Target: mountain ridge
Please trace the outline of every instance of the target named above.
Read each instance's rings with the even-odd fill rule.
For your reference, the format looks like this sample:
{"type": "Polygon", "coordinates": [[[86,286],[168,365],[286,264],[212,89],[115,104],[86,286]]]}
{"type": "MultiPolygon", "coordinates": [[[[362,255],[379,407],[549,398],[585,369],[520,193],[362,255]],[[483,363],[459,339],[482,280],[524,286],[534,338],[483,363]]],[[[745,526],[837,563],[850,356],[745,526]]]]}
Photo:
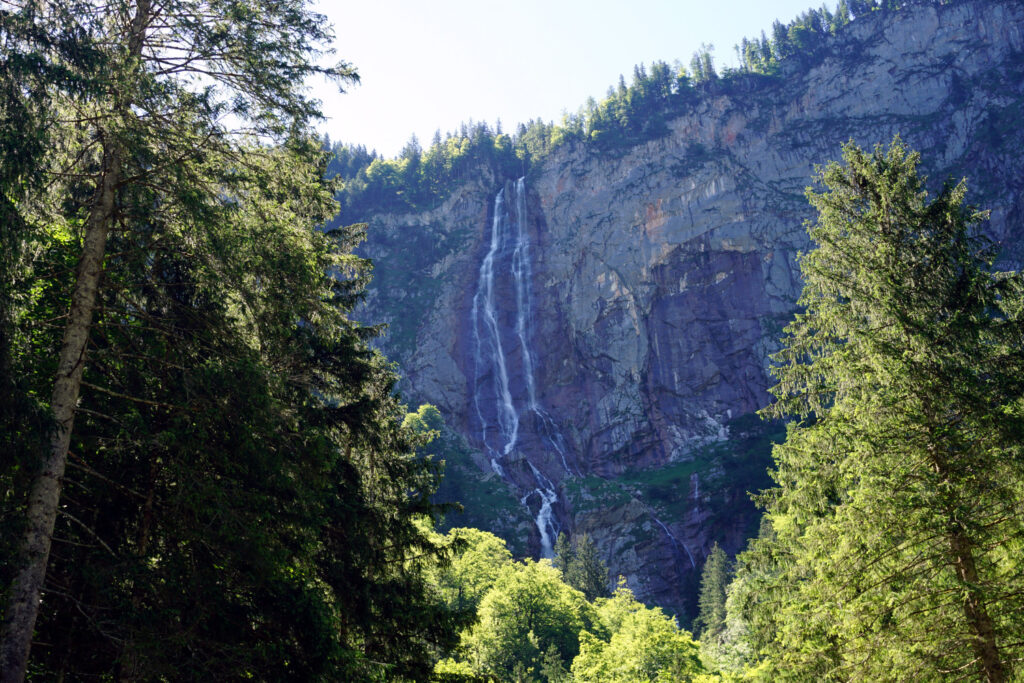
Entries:
{"type": "MultiPolygon", "coordinates": [[[[1024,211],[1022,133],[1010,124],[1024,111],[1024,8],[1012,2],[963,2],[950,5],[920,5],[851,22],[813,65],[784,64],[783,77],[751,79],[750,88],[706,89],[691,111],[667,121],[668,134],[615,151],[572,140],[551,150],[526,173],[526,233],[533,256],[531,340],[542,349],[535,366],[538,400],[557,423],[571,451],[568,459],[584,476],[569,476],[551,452],[517,452],[512,460],[538,468],[559,487],[558,524],[562,530],[590,533],[615,573],[624,574],[639,597],[690,614],[700,561],[715,541],[735,553],[757,526],[757,514],[745,493],[767,485],[768,447],[779,428],[751,417],[768,402],[769,361],[801,287],[795,257],[808,244],[803,222],[812,216],[803,193],[815,165],[837,156],[840,143],[850,139],[867,148],[898,135],[920,152],[933,185],[967,176],[973,202],[992,210],[991,233],[1007,264],[1020,264],[1024,211]]],[[[361,252],[375,261],[377,273],[364,309],[367,320],[392,322],[393,335],[380,343],[405,374],[402,390],[411,401],[435,403],[464,443],[448,466],[473,485],[520,499],[524,483],[495,475],[472,428],[470,303],[493,223],[495,194],[509,180],[482,166],[478,176],[456,186],[439,206],[419,212],[380,210],[369,214],[369,237],[361,252]]],[[[505,507],[498,520],[473,510],[484,527],[520,543],[521,553],[540,549],[532,507],[514,519],[505,507]]]]}

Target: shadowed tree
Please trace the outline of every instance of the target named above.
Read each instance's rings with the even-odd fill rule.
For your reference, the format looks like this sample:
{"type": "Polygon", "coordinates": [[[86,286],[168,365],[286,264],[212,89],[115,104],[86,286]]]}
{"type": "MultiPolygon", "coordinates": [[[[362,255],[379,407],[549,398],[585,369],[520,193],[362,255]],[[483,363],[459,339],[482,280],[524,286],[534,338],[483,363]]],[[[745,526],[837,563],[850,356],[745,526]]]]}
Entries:
{"type": "Polygon", "coordinates": [[[560,533],[555,543],[553,565],[562,573],[563,579],[567,584],[580,591],[590,600],[609,596],[608,583],[608,570],[606,564],[599,558],[596,546],[586,533],[574,538],[570,541],[564,533],[560,533]]]}
{"type": "Polygon", "coordinates": [[[706,560],[702,572],[698,602],[699,613],[694,622],[694,635],[702,641],[717,639],[725,629],[726,621],[726,591],[730,578],[730,574],[728,557],[716,542],[706,560]]]}
{"type": "Polygon", "coordinates": [[[347,66],[316,66],[329,33],[323,19],[297,0],[138,1],[97,3],[7,3],[0,15],[8,66],[33,60],[65,30],[94,55],[82,63],[54,58],[78,80],[103,84],[95,90],[74,90],[67,79],[48,79],[49,153],[35,156],[47,191],[14,196],[22,219],[36,228],[22,260],[10,355],[26,372],[25,393],[38,398],[55,427],[41,456],[30,434],[14,436],[19,466],[4,475],[4,524],[19,519],[23,543],[0,558],[6,585],[0,673],[4,682],[22,680],[33,635],[48,646],[33,651],[32,677],[61,678],[69,673],[122,680],[271,678],[391,679],[425,677],[433,648],[450,645],[455,631],[445,608],[427,593],[421,570],[443,552],[414,522],[435,510],[428,500],[437,472],[413,454],[387,364],[365,345],[375,331],[347,320],[368,277],[367,265],[349,253],[362,234],[357,226],[322,234],[313,230],[334,212],[319,140],[309,130],[317,106],[304,96],[304,79],[320,74],[344,84],[356,76],[347,66]]]}

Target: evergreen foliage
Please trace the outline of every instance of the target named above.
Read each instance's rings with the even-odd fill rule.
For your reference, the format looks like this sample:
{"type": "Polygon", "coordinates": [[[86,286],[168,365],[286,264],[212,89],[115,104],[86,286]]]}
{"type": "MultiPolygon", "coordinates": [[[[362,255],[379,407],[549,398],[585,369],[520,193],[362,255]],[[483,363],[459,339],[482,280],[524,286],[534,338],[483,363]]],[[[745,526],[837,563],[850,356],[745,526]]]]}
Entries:
{"type": "Polygon", "coordinates": [[[715,69],[712,45],[702,44],[690,60],[689,69],[677,60],[671,64],[661,61],[636,66],[629,83],[623,75],[601,101],[591,98],[574,112],[566,113],[559,122],[532,121],[520,125],[512,135],[501,132],[500,126],[470,122],[442,137],[439,130],[426,150],[413,138],[396,159],[385,159],[364,147],[324,143],[332,154],[327,176],[342,181],[337,197],[342,209],[330,226],[355,222],[375,212],[416,211],[438,207],[459,182],[489,175],[499,181],[527,174],[533,164],[554,149],[569,144],[584,144],[605,153],[615,153],[669,134],[668,121],[694,110],[704,98],[749,88],[751,81],[782,78],[787,69],[807,68],[824,57],[834,40],[851,22],[868,14],[890,12],[917,5],[948,5],[959,0],[859,0],[855,2],[840,1],[835,9],[810,9],[788,23],[774,22],[770,35],[744,40],[735,46],[739,60],[737,68],[715,69]]]}
{"type": "MultiPolygon", "coordinates": [[[[73,16],[79,4],[69,3],[41,16],[32,8],[0,10],[0,102],[0,237],[0,455],[0,481],[18,483],[0,487],[0,501],[6,510],[20,505],[16,492],[26,489],[34,460],[24,452],[42,453],[51,425],[45,404],[32,390],[32,373],[20,357],[18,316],[31,294],[25,285],[32,246],[45,237],[45,228],[33,220],[29,206],[48,181],[43,169],[47,151],[55,138],[50,113],[54,105],[52,87],[83,97],[101,87],[90,75],[98,69],[101,57],[75,30],[73,16]]],[[[15,555],[23,528],[17,515],[0,515],[0,557],[15,555]]],[[[7,586],[11,579],[10,568],[0,564],[0,586],[7,586]]]]}
{"type": "Polygon", "coordinates": [[[809,229],[816,247],[799,259],[805,284],[800,303],[805,309],[787,329],[783,349],[776,357],[776,402],[765,411],[771,416],[792,416],[786,441],[775,449],[777,489],[764,493],[770,525],[747,553],[730,596],[747,615],[748,639],[779,679],[816,680],[938,679],[952,674],[992,681],[1011,680],[1021,655],[1024,571],[1018,557],[1024,533],[1021,438],[1024,427],[1024,329],[1021,275],[992,271],[993,249],[978,233],[984,216],[964,204],[965,184],[948,185],[930,199],[916,170],[918,159],[896,139],[890,148],[867,153],[850,144],[843,150],[844,164],[829,163],[817,177],[824,190],[807,192],[820,217],[809,229]]]}
{"type": "MultiPolygon", "coordinates": [[[[515,562],[502,540],[473,528],[433,533],[444,422],[433,405],[407,414],[394,393],[395,375],[367,343],[379,330],[350,320],[370,275],[368,265],[351,254],[364,229],[346,223],[382,203],[411,210],[439,204],[456,181],[488,169],[496,179],[526,173],[531,162],[559,145],[581,142],[608,151],[656,138],[701,97],[812,59],[852,20],[918,3],[843,0],[833,12],[823,7],[738,46],[742,67],[718,74],[706,44],[685,68],[656,61],[556,125],[533,121],[512,134],[473,123],[424,147],[413,137],[395,161],[310,135],[317,108],[301,91],[303,76],[321,73],[346,83],[356,78],[349,66],[316,67],[327,26],[298,0],[190,0],[159,4],[136,2],[6,3],[0,12],[0,452],[0,564],[4,612],[1,680],[93,678],[107,680],[424,680],[661,681],[701,677],[696,642],[667,615],[638,603],[623,581],[609,599],[607,570],[589,536],[558,537],[555,562],[515,562]]],[[[844,147],[844,165],[828,164],[809,197],[820,216],[809,232],[817,248],[800,258],[806,288],[773,370],[779,382],[767,416],[790,419],[786,441],[775,449],[777,488],[760,496],[768,515],[728,586],[729,560],[716,544],[704,567],[696,627],[722,666],[778,680],[1014,679],[1024,652],[1022,437],[1024,433],[1024,280],[1016,273],[995,273],[992,248],[977,234],[983,215],[965,206],[963,183],[928,198],[913,155],[897,141],[886,151],[844,147]]]]}
{"type": "Polygon", "coordinates": [[[4,301],[2,358],[13,372],[1,417],[3,532],[0,560],[5,599],[2,680],[21,680],[30,637],[36,642],[28,672],[33,678],[386,680],[427,677],[436,650],[452,646],[460,621],[426,586],[424,570],[448,552],[424,533],[417,520],[436,512],[428,498],[438,482],[436,466],[411,454],[416,437],[400,425],[404,411],[393,394],[395,378],[385,361],[365,344],[377,332],[347,318],[368,279],[368,265],[351,255],[361,227],[315,230],[335,209],[320,147],[308,130],[317,108],[301,92],[304,76],[321,73],[351,81],[348,66],[315,66],[327,27],[300,2],[186,1],[159,5],[140,0],[130,3],[29,3],[0,9],[3,87],[18,95],[3,112],[4,208],[18,223],[5,224],[4,301]],[[225,119],[248,127],[229,132],[225,119]],[[39,606],[38,618],[21,606],[39,606]]]}
{"type": "Polygon", "coordinates": [[[698,602],[698,615],[694,622],[694,634],[703,641],[717,640],[726,628],[726,591],[730,578],[729,560],[725,553],[716,542],[706,560],[702,572],[698,602]]]}
{"type": "Polygon", "coordinates": [[[565,577],[569,564],[574,556],[572,545],[567,534],[560,532],[557,537],[556,542],[553,549],[554,555],[552,562],[554,567],[558,569],[565,577]]]}
{"type": "Polygon", "coordinates": [[[525,174],[527,149],[525,144],[517,146],[509,135],[497,132],[486,124],[471,123],[463,125],[457,134],[449,134],[442,140],[439,135],[425,152],[414,138],[404,147],[398,159],[386,160],[373,153],[367,153],[364,147],[350,147],[337,143],[331,148],[332,160],[328,166],[328,176],[343,181],[336,197],[340,204],[340,211],[327,225],[333,227],[357,221],[376,207],[388,206],[390,211],[415,210],[435,207],[445,200],[451,187],[462,181],[478,177],[484,168],[494,177],[514,177],[525,174]]]}
{"type": "Polygon", "coordinates": [[[556,541],[553,565],[562,573],[563,579],[567,584],[580,591],[590,600],[608,596],[608,567],[598,555],[596,546],[586,533],[576,537],[570,542],[564,533],[560,533],[556,541]]]}

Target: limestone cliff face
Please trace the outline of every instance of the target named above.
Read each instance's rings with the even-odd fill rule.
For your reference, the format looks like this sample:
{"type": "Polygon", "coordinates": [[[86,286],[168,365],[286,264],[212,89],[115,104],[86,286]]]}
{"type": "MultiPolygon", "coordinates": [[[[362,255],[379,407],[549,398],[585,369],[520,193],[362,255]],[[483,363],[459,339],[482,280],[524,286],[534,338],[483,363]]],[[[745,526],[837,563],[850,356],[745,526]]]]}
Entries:
{"type": "MultiPolygon", "coordinates": [[[[992,210],[990,233],[1003,247],[1006,264],[1024,261],[1024,131],[1024,4],[981,0],[944,7],[922,7],[854,21],[827,57],[806,69],[790,63],[783,78],[742,81],[725,94],[710,88],[688,113],[670,122],[670,135],[611,155],[581,144],[559,147],[527,175],[527,234],[532,249],[530,341],[538,351],[534,370],[539,402],[567,442],[569,466],[560,465],[548,448],[520,453],[558,486],[557,521],[563,530],[588,531],[604,551],[614,572],[626,575],[642,598],[685,609],[704,556],[715,539],[736,552],[757,519],[744,490],[762,484],[769,439],[750,415],[768,402],[768,357],[792,313],[801,286],[794,257],[808,245],[803,222],[813,217],[803,194],[816,164],[839,157],[841,143],[851,138],[863,147],[888,143],[896,132],[920,154],[933,183],[967,176],[973,202],[992,210]]],[[[409,399],[435,403],[472,447],[480,444],[471,430],[472,334],[467,322],[494,215],[494,194],[510,179],[482,177],[456,190],[445,204],[420,215],[373,215],[365,253],[378,263],[367,318],[392,322],[397,329],[383,347],[401,366],[409,399]]],[[[485,457],[477,455],[481,472],[489,469],[485,457]]],[[[510,483],[519,494],[526,484],[510,483]]]]}

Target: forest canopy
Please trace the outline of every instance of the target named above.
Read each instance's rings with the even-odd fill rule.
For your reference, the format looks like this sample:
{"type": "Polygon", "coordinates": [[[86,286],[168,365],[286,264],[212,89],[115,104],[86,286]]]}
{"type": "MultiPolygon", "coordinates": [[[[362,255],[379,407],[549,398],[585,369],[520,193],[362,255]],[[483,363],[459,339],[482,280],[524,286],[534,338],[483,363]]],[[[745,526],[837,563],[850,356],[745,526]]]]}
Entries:
{"type": "Polygon", "coordinates": [[[910,7],[953,4],[962,0],[842,0],[831,10],[827,5],[809,9],[787,23],[777,21],[758,37],[742,39],[735,47],[738,66],[719,69],[715,66],[714,46],[702,44],[687,63],[679,60],[636,65],[629,79],[622,75],[601,100],[592,98],[556,123],[535,119],[505,131],[500,123],[468,122],[443,135],[438,129],[427,147],[413,135],[397,157],[389,160],[359,144],[332,143],[328,135],[322,142],[331,155],[327,175],[342,182],[336,197],[341,206],[332,226],[364,220],[371,211],[385,206],[389,212],[422,210],[437,207],[458,183],[485,173],[495,178],[521,177],[553,150],[568,144],[579,144],[603,154],[614,154],[669,134],[668,121],[695,110],[709,97],[747,91],[774,83],[821,62],[850,24],[867,16],[881,17],[910,7]]]}
{"type": "Polygon", "coordinates": [[[0,562],[4,607],[0,668],[4,681],[89,676],[124,680],[261,679],[389,680],[427,675],[434,649],[452,646],[459,621],[427,590],[422,567],[445,557],[417,521],[432,514],[437,467],[413,455],[414,435],[400,425],[404,412],[393,392],[395,375],[366,343],[377,332],[348,318],[369,276],[366,264],[350,253],[362,234],[360,225],[317,230],[336,210],[322,152],[311,127],[319,113],[301,86],[304,76],[322,74],[345,86],[357,77],[348,65],[318,66],[329,33],[323,18],[294,1],[192,0],[172,3],[138,1],[4,4],[0,9],[0,85],[5,93],[0,160],[4,220],[0,341],[2,445],[0,562]]]}
{"type": "Polygon", "coordinates": [[[722,662],[737,657],[772,680],[938,680],[952,675],[987,681],[1012,680],[1021,656],[1024,570],[1018,556],[1023,538],[1024,472],[1021,445],[1024,434],[1024,280],[1019,272],[994,271],[995,250],[980,230],[987,215],[965,204],[966,184],[948,184],[931,198],[917,169],[919,158],[897,139],[868,153],[849,143],[843,149],[843,162],[823,166],[807,196],[819,215],[808,228],[814,247],[799,258],[804,284],[800,312],[786,329],[782,350],[775,357],[775,400],[763,413],[790,419],[785,441],[773,449],[775,487],[760,495],[767,514],[760,535],[741,556],[719,628],[722,662]]]}

